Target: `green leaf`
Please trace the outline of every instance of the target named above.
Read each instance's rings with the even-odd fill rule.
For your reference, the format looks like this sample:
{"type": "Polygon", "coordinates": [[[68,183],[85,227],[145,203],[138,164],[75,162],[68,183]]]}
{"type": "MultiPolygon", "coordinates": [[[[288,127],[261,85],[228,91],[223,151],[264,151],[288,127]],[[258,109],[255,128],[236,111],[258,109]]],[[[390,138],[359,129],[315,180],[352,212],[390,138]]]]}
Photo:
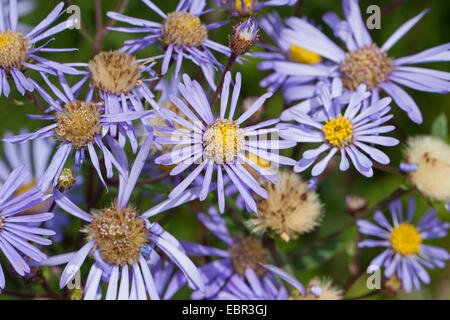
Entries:
{"type": "Polygon", "coordinates": [[[296,268],[303,270],[308,270],[316,268],[320,266],[332,258],[339,253],[346,247],[346,242],[342,239],[334,239],[316,249],[311,250],[311,252],[301,256],[298,260],[294,262],[296,268]]]}
{"type": "Polygon", "coordinates": [[[431,135],[442,139],[447,142],[448,129],[448,125],[446,116],[443,112],[435,119],[431,127],[431,135]]]}

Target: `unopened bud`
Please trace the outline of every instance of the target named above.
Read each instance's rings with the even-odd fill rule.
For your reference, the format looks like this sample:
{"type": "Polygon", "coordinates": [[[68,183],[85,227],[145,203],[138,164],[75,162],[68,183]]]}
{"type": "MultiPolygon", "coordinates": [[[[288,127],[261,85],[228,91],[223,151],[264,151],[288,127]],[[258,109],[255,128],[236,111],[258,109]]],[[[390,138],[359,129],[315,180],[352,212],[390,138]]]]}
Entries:
{"type": "Polygon", "coordinates": [[[73,169],[69,168],[64,168],[61,173],[61,174],[58,179],[57,187],[60,191],[64,191],[70,189],[76,182],[73,169]]]}
{"type": "Polygon", "coordinates": [[[357,216],[364,212],[368,205],[367,201],[364,197],[357,195],[347,195],[345,199],[346,206],[347,210],[351,215],[356,216],[357,216]]]}
{"type": "Polygon", "coordinates": [[[237,25],[233,26],[233,30],[229,40],[229,46],[233,54],[238,55],[243,55],[249,52],[250,50],[259,38],[257,24],[255,18],[250,18],[244,22],[237,25]]]}
{"type": "Polygon", "coordinates": [[[83,289],[81,288],[79,289],[74,289],[69,291],[69,299],[72,300],[83,300],[83,289]]]}
{"type": "Polygon", "coordinates": [[[401,290],[402,286],[402,282],[394,275],[393,276],[384,280],[383,284],[383,288],[387,293],[394,294],[401,290]]]}

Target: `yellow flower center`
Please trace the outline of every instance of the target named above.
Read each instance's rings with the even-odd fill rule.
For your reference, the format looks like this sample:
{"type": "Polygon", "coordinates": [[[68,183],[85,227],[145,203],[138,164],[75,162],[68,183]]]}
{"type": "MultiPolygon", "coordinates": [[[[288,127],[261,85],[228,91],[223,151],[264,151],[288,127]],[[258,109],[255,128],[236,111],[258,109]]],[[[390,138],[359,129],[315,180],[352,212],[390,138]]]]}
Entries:
{"type": "Polygon", "coordinates": [[[131,208],[120,209],[114,205],[97,214],[92,220],[91,224],[84,230],[88,235],[88,240],[95,239],[97,245],[101,256],[104,261],[110,264],[115,264],[119,265],[132,264],[138,260],[141,251],[140,249],[148,243],[148,232],[145,226],[145,221],[139,217],[138,212],[131,208]]]}
{"type": "Polygon", "coordinates": [[[63,112],[57,112],[57,122],[58,126],[55,130],[58,138],[63,141],[71,143],[74,148],[80,148],[85,146],[88,142],[92,142],[97,134],[101,134],[102,130],[100,123],[100,109],[96,104],[92,103],[87,104],[86,102],[78,101],[71,102],[65,105],[63,112]]]}
{"type": "Polygon", "coordinates": [[[321,60],[321,56],[313,52],[302,48],[292,44],[290,50],[288,54],[291,59],[292,60],[299,63],[308,64],[315,64],[319,63],[321,60]]]}
{"type": "Polygon", "coordinates": [[[135,87],[141,75],[140,67],[134,56],[126,53],[115,51],[108,52],[102,52],[96,55],[89,63],[88,67],[91,74],[93,85],[100,90],[113,93],[119,96],[122,93],[128,92],[135,87]]]}
{"type": "Polygon", "coordinates": [[[412,225],[404,223],[397,226],[391,233],[391,240],[392,248],[398,253],[404,255],[408,255],[419,252],[419,247],[422,241],[421,237],[418,230],[412,225]]]}
{"type": "Polygon", "coordinates": [[[162,30],[164,41],[167,45],[172,43],[179,47],[184,46],[192,46],[197,47],[202,45],[207,36],[207,29],[205,25],[201,23],[199,18],[187,12],[173,12],[168,14],[163,26],[162,30]]]}
{"type": "Polygon", "coordinates": [[[265,269],[259,264],[261,263],[266,264],[267,253],[266,249],[262,245],[262,244],[259,240],[251,236],[247,237],[239,236],[234,238],[230,246],[229,251],[230,258],[235,272],[243,276],[246,268],[250,268],[259,276],[264,275],[265,269]]]}
{"type": "MultiPolygon", "coordinates": [[[[48,210],[51,204],[52,201],[53,200],[49,199],[47,200],[27,209],[24,211],[19,214],[23,215],[40,213],[44,212],[48,210]]],[[[15,196],[18,196],[33,188],[37,186],[37,181],[32,181],[32,182],[25,184],[21,185],[15,192],[15,196]]],[[[50,194],[50,190],[49,189],[46,193],[46,194],[50,194]]]]}
{"type": "Polygon", "coordinates": [[[17,190],[16,189],[15,195],[18,196],[22,194],[36,186],[37,184],[34,180],[33,182],[26,184],[21,185],[17,190]]]}
{"type": "Polygon", "coordinates": [[[386,80],[393,69],[392,60],[387,56],[385,51],[381,51],[376,44],[372,44],[372,45],[358,49],[352,53],[347,53],[346,58],[340,65],[340,71],[342,74],[342,79],[344,87],[348,90],[356,90],[360,84],[366,84],[368,89],[370,90],[377,86],[382,82],[386,80]]]}
{"type": "Polygon", "coordinates": [[[27,39],[23,34],[9,30],[6,31],[0,34],[0,66],[5,69],[8,69],[12,67],[20,68],[22,62],[24,62],[28,59],[27,54],[31,47],[27,39]]]}
{"type": "MultiPolygon", "coordinates": [[[[253,7],[252,2],[254,1],[250,0],[236,0],[236,10],[240,13],[249,13],[253,7]],[[242,1],[244,2],[245,6],[245,8],[243,8],[242,1]]],[[[256,4],[256,1],[255,2],[256,4]]]]}
{"type": "Polygon", "coordinates": [[[351,140],[352,136],[352,126],[349,120],[341,115],[340,114],[338,119],[334,118],[330,120],[325,121],[325,125],[323,127],[323,131],[325,135],[325,139],[331,144],[335,146],[340,147],[344,145],[351,140]]]}
{"type": "Polygon", "coordinates": [[[203,139],[204,155],[209,158],[212,158],[218,164],[222,164],[225,162],[230,162],[234,161],[239,153],[243,149],[244,143],[244,133],[233,121],[226,119],[218,119],[204,132],[203,139]]]}

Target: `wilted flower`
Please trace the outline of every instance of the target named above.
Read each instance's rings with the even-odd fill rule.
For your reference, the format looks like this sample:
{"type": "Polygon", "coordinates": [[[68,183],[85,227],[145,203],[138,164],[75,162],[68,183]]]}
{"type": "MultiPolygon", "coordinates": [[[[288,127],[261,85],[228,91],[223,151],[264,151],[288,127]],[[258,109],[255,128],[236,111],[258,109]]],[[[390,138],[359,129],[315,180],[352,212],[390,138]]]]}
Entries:
{"type": "MultiPolygon", "coordinates": [[[[133,55],[118,51],[110,51],[108,52],[100,52],[87,64],[78,63],[77,65],[86,67],[88,71],[80,71],[86,76],[76,85],[80,86],[89,81],[90,87],[86,97],[86,102],[92,102],[95,97],[94,92],[98,94],[105,107],[104,114],[113,114],[133,111],[144,112],[146,102],[150,104],[155,110],[159,109],[158,104],[154,101],[154,96],[147,84],[156,79],[155,73],[152,69],[154,62],[147,65],[148,60],[137,60],[133,55]]],[[[138,144],[131,121],[121,122],[121,128],[117,130],[115,125],[111,126],[109,131],[112,136],[119,136],[119,142],[123,148],[127,136],[134,152],[137,152],[138,144]]],[[[152,131],[151,127],[145,119],[141,119],[141,123],[147,131],[152,131]]]]}
{"type": "Polygon", "coordinates": [[[449,201],[450,197],[450,146],[442,140],[438,138],[430,136],[418,136],[410,139],[405,153],[405,157],[408,164],[415,164],[416,170],[408,172],[409,179],[416,188],[425,196],[438,201],[449,201]]]}
{"type": "Polygon", "coordinates": [[[278,176],[282,182],[276,185],[266,181],[262,186],[267,190],[269,197],[266,199],[257,197],[256,201],[258,209],[258,213],[253,215],[247,224],[257,233],[262,233],[268,230],[274,230],[284,241],[289,241],[293,235],[306,233],[311,231],[319,224],[322,214],[322,205],[316,192],[308,189],[306,184],[298,174],[286,171],[282,171],[278,176]]]}

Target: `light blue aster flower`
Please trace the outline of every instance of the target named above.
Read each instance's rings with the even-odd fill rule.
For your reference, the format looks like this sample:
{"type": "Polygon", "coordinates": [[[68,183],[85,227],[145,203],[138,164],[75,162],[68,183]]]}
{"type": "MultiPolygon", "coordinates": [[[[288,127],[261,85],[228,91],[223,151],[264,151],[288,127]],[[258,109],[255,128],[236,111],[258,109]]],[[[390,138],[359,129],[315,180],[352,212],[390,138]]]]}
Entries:
{"type": "Polygon", "coordinates": [[[331,92],[325,84],[319,83],[320,101],[322,101],[324,114],[315,119],[307,114],[293,108],[290,112],[297,124],[279,124],[280,134],[282,138],[304,143],[320,143],[319,147],[304,152],[301,159],[293,170],[297,172],[302,172],[318,161],[312,169],[312,176],[320,175],[325,169],[332,158],[339,153],[341,158],[339,169],[345,172],[350,166],[349,158],[357,170],[367,178],[373,175],[372,162],[364,153],[368,154],[373,160],[382,164],[387,164],[391,161],[385,153],[372,146],[374,144],[384,146],[394,146],[400,142],[394,138],[380,135],[395,129],[393,125],[383,125],[394,116],[389,115],[391,98],[375,99],[373,104],[364,108],[363,103],[370,95],[365,85],[361,85],[356,92],[351,95],[348,105],[342,108],[338,98],[333,100],[334,92],[341,92],[343,86],[337,78],[333,83],[331,92]],[[319,160],[320,155],[326,151],[328,153],[319,160]]]}
{"type": "MultiPolygon", "coordinates": [[[[39,245],[50,245],[52,241],[41,236],[51,236],[55,234],[52,230],[30,226],[29,223],[42,223],[54,217],[52,212],[42,212],[38,214],[20,215],[25,211],[36,206],[41,204],[49,199],[52,195],[46,195],[40,191],[39,187],[34,187],[16,196],[13,195],[27,179],[29,174],[24,165],[22,165],[13,170],[0,188],[0,251],[5,255],[17,274],[23,276],[31,270],[26,258],[27,257],[37,262],[41,262],[47,258],[32,242],[39,245]]],[[[5,276],[2,268],[0,265],[0,289],[5,288],[5,276]]]]}
{"type": "Polygon", "coordinates": [[[46,18],[25,35],[18,31],[18,7],[17,0],[10,0],[8,17],[5,22],[3,7],[3,1],[0,1],[0,57],[0,95],[9,96],[10,90],[9,79],[12,78],[18,91],[23,95],[28,91],[34,91],[34,86],[33,81],[25,75],[24,70],[30,69],[50,74],[55,74],[55,69],[62,73],[73,74],[79,74],[77,70],[67,65],[48,60],[37,55],[38,53],[47,52],[56,52],[73,51],[78,49],[64,49],[48,48],[47,46],[54,39],[47,39],[52,36],[76,25],[77,19],[69,19],[60,23],[55,26],[50,28],[51,24],[65,12],[63,9],[64,3],[59,3],[49,14],[46,18]],[[48,41],[40,45],[35,45],[39,42],[46,39],[48,41]],[[30,63],[31,59],[35,63],[30,63]]]}
{"type": "Polygon", "coordinates": [[[205,9],[206,5],[206,0],[180,0],[174,12],[166,13],[162,12],[151,0],[141,0],[143,4],[156,13],[164,20],[162,23],[143,19],[126,16],[116,12],[108,12],[108,16],[113,19],[130,24],[134,27],[112,27],[108,29],[128,33],[147,33],[145,37],[137,39],[127,40],[122,50],[131,53],[141,50],[155,43],[160,39],[161,48],[164,53],[152,58],[157,59],[163,59],[162,64],[161,73],[164,74],[168,71],[171,61],[175,61],[175,75],[177,78],[184,60],[188,59],[201,68],[209,84],[215,90],[214,75],[216,69],[223,69],[223,67],[214,56],[211,51],[216,51],[228,56],[231,52],[229,48],[208,38],[208,32],[227,24],[227,21],[217,22],[206,25],[201,23],[200,17],[205,14],[212,11],[205,9]]]}
{"type": "Polygon", "coordinates": [[[450,73],[442,71],[410,66],[415,64],[450,61],[450,43],[443,44],[406,57],[393,59],[387,55],[388,51],[425,15],[428,10],[424,10],[420,14],[404,23],[389,37],[380,48],[373,42],[362,18],[358,4],[358,0],[343,0],[343,7],[346,20],[342,20],[334,13],[327,13],[324,17],[325,22],[330,26],[336,36],[346,44],[347,52],[337,45],[318,29],[306,21],[296,17],[287,18],[286,23],[289,27],[281,32],[281,38],[297,46],[313,52],[328,60],[314,66],[293,62],[277,61],[273,62],[272,67],[279,73],[291,76],[308,75],[319,77],[339,78],[343,81],[345,89],[352,92],[361,84],[366,84],[371,93],[378,96],[381,90],[388,94],[402,110],[406,112],[411,120],[417,123],[422,123],[422,115],[418,106],[405,90],[396,84],[399,84],[417,90],[444,94],[450,92],[450,73]]]}
{"type": "Polygon", "coordinates": [[[374,258],[369,264],[384,268],[384,275],[388,278],[395,275],[402,281],[403,287],[406,292],[410,292],[414,286],[419,291],[421,287],[421,283],[430,284],[430,278],[425,268],[434,269],[435,267],[444,268],[446,260],[450,259],[449,253],[445,249],[424,244],[423,240],[435,239],[445,237],[450,226],[448,223],[443,223],[440,219],[436,217],[437,210],[432,209],[425,213],[417,223],[413,223],[413,219],[415,210],[415,197],[410,197],[408,202],[406,220],[403,212],[401,200],[395,200],[389,204],[389,210],[391,213],[392,222],[391,224],[381,211],[377,211],[374,215],[374,219],[377,224],[364,220],[358,220],[357,223],[360,233],[378,238],[381,240],[368,239],[359,243],[359,246],[365,248],[382,247],[386,248],[383,252],[374,258]]]}
{"type": "MultiPolygon", "coordinates": [[[[197,269],[185,254],[181,246],[177,240],[157,223],[151,223],[148,219],[160,213],[196,198],[197,191],[188,190],[178,198],[164,201],[141,214],[136,209],[128,204],[151,146],[151,137],[148,137],[142,146],[130,171],[125,167],[127,178],[120,177],[119,189],[117,201],[110,207],[96,212],[92,215],[79,208],[65,196],[55,190],[55,201],[62,209],[86,222],[87,242],[77,251],[53,257],[43,262],[44,266],[66,264],[60,279],[60,288],[65,287],[74,277],[84,263],[90,253],[95,260],[91,267],[84,291],[84,299],[88,300],[101,298],[110,299],[133,299],[146,300],[149,296],[151,300],[160,299],[160,292],[155,284],[155,277],[152,273],[153,266],[158,263],[160,257],[153,252],[156,245],[171,261],[180,268],[190,287],[196,290],[203,290],[203,282],[197,269]],[[100,285],[101,281],[107,282],[107,291],[104,296],[100,285]]],[[[116,150],[124,155],[123,151],[116,150]]]]}

